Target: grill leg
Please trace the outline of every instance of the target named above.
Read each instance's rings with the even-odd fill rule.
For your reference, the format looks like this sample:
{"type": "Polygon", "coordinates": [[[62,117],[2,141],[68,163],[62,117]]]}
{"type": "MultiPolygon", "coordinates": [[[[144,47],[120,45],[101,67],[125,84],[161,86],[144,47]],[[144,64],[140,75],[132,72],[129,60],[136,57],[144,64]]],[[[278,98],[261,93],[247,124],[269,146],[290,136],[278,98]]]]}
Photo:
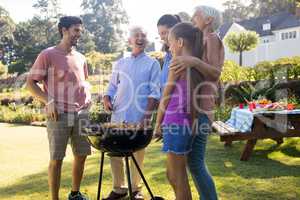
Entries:
{"type": "Polygon", "coordinates": [[[100,169],[99,180],[98,185],[97,200],[100,200],[101,189],[102,179],[103,172],[104,160],[104,152],[101,153],[100,169]]]}
{"type": "Polygon", "coordinates": [[[127,154],[125,157],[126,169],[127,178],[128,182],[128,186],[129,192],[130,200],[134,200],[132,192],[131,178],[130,173],[129,162],[127,154]]]}
{"type": "Polygon", "coordinates": [[[141,177],[151,197],[151,199],[154,199],[154,196],[144,176],[136,160],[137,159],[135,159],[133,154],[131,154],[131,157],[141,177]]]}

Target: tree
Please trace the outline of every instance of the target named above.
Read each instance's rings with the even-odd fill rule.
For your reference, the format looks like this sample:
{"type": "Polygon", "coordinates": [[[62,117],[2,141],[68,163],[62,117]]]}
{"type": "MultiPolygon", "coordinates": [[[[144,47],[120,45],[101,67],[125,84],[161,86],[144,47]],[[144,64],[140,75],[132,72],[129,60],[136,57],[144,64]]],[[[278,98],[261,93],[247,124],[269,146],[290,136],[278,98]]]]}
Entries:
{"type": "Polygon", "coordinates": [[[239,53],[239,63],[241,67],[243,63],[242,57],[244,51],[249,51],[255,48],[256,48],[257,45],[259,40],[259,37],[257,33],[253,31],[245,31],[243,32],[238,33],[234,32],[230,33],[225,37],[225,43],[229,48],[232,52],[236,52],[239,53]]]}
{"type": "Polygon", "coordinates": [[[290,12],[294,12],[296,6],[299,1],[300,0],[250,0],[248,4],[245,3],[245,1],[235,0],[228,0],[223,3],[224,9],[225,7],[223,15],[224,22],[232,22],[239,21],[251,18],[252,17],[256,17],[267,16],[280,12],[286,11],[290,12]]]}
{"type": "MultiPolygon", "coordinates": [[[[54,32],[58,33],[56,27],[56,23],[59,19],[62,16],[60,7],[59,0],[36,0],[36,3],[34,3],[33,7],[37,9],[41,13],[38,15],[42,17],[40,22],[44,24],[45,35],[48,41],[46,42],[50,45],[54,44],[54,43],[59,41],[59,37],[53,37],[53,34],[49,33],[49,31],[53,33],[54,32]]],[[[85,30],[78,44],[77,49],[79,51],[83,53],[87,53],[91,51],[95,50],[95,43],[94,43],[92,34],[87,30],[85,30]]]]}
{"type": "Polygon", "coordinates": [[[13,33],[15,29],[15,24],[9,15],[9,14],[5,9],[0,6],[0,61],[1,61],[5,64],[9,63],[12,59],[14,55],[12,54],[14,54],[12,50],[13,42],[13,33]]]}
{"type": "Polygon", "coordinates": [[[8,11],[7,11],[2,7],[0,5],[0,31],[1,41],[3,38],[7,38],[12,39],[12,34],[15,28],[15,25],[13,21],[9,15],[8,11]]]}
{"type": "Polygon", "coordinates": [[[44,43],[52,45],[52,44],[57,42],[59,38],[58,30],[56,25],[59,18],[62,14],[60,12],[59,0],[36,0],[36,4],[35,2],[32,6],[40,12],[38,16],[33,17],[33,18],[30,22],[31,26],[36,30],[37,30],[36,40],[40,40],[41,42],[39,43],[44,43]],[[40,33],[37,31],[41,31],[40,33]]]}
{"type": "Polygon", "coordinates": [[[50,20],[52,19],[57,20],[61,15],[61,11],[60,7],[59,0],[36,0],[36,1],[33,5],[34,8],[38,10],[39,10],[40,14],[39,15],[44,19],[50,20]]]}
{"type": "Polygon", "coordinates": [[[15,40],[14,45],[15,54],[17,58],[15,62],[8,66],[9,73],[13,73],[15,72],[22,73],[28,70],[32,65],[38,54],[44,49],[48,47],[53,46],[58,42],[60,37],[55,22],[50,21],[46,19],[43,19],[35,15],[31,20],[17,24],[16,29],[14,35],[15,40]]]}
{"type": "Polygon", "coordinates": [[[95,44],[93,35],[87,30],[85,30],[80,39],[77,46],[77,50],[82,53],[85,54],[95,50],[96,49],[96,45],[95,44]]]}
{"type": "Polygon", "coordinates": [[[254,16],[253,11],[254,9],[250,6],[245,5],[242,1],[238,0],[227,0],[227,1],[223,3],[224,9],[223,15],[223,19],[225,23],[229,23],[233,22],[240,21],[247,19],[251,16],[254,16]]]}
{"type": "Polygon", "coordinates": [[[184,21],[189,22],[191,21],[191,16],[186,12],[179,12],[178,15],[183,22],[186,22],[184,21]]]}
{"type": "Polygon", "coordinates": [[[293,13],[295,10],[296,4],[295,0],[252,0],[252,4],[251,2],[252,7],[256,7],[254,6],[257,5],[257,16],[269,16],[275,13],[281,12],[285,11],[293,13]]]}
{"type": "Polygon", "coordinates": [[[128,23],[128,18],[126,13],[123,7],[121,0],[83,0],[82,6],[84,13],[82,16],[86,28],[94,37],[94,41],[96,45],[96,50],[105,53],[109,53],[114,52],[120,50],[122,45],[119,41],[122,41],[123,36],[123,32],[121,26],[128,23]]]}
{"type": "Polygon", "coordinates": [[[20,74],[27,71],[32,65],[38,54],[44,49],[50,46],[54,46],[58,42],[60,37],[58,31],[56,23],[59,16],[60,16],[59,11],[57,0],[37,0],[33,7],[39,10],[40,14],[35,16],[31,19],[25,22],[21,22],[16,25],[16,28],[13,34],[14,38],[14,42],[13,51],[14,49],[16,59],[8,66],[8,73],[16,73],[20,74]]]}

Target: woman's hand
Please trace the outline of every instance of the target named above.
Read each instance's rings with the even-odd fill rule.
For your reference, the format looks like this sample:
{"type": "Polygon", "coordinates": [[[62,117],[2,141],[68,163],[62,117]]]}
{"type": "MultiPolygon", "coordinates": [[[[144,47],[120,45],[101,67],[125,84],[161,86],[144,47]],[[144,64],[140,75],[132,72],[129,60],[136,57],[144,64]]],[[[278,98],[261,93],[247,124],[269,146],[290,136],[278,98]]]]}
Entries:
{"type": "Polygon", "coordinates": [[[162,132],[160,124],[159,125],[157,124],[156,123],[153,136],[153,139],[157,140],[155,141],[157,142],[162,139],[162,132]]]}
{"type": "Polygon", "coordinates": [[[193,66],[193,59],[195,59],[191,56],[178,56],[174,58],[171,61],[169,68],[169,70],[174,70],[175,75],[179,75],[180,74],[188,68],[192,66],[193,66]]]}

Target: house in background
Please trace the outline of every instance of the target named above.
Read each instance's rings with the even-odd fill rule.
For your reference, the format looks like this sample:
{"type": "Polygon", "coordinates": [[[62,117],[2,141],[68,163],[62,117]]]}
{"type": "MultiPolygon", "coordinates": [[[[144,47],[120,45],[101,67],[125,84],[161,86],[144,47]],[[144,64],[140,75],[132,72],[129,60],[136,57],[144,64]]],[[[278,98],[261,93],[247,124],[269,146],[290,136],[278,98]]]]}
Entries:
{"type": "MultiPolygon", "coordinates": [[[[273,61],[283,57],[287,57],[300,56],[300,8],[297,8],[295,14],[290,13],[286,12],[278,13],[271,16],[262,17],[246,20],[239,22],[224,24],[220,27],[219,32],[220,37],[221,37],[223,41],[227,34],[231,32],[241,32],[247,30],[256,31],[259,35],[260,39],[257,47],[253,50],[247,52],[243,52],[243,66],[253,66],[259,62],[264,61],[273,61]]],[[[225,58],[228,60],[232,60],[239,64],[239,53],[232,53],[225,44],[225,58]]]]}

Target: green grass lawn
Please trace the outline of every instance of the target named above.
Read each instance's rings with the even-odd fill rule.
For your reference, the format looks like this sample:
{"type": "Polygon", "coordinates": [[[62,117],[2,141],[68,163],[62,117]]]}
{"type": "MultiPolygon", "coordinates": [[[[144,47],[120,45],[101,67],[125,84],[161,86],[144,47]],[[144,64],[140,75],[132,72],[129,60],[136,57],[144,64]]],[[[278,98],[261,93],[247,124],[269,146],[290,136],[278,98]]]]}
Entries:
{"type": "MultiPolygon", "coordinates": [[[[286,139],[284,144],[279,147],[272,140],[259,141],[257,145],[254,153],[249,161],[245,162],[239,161],[239,156],[245,142],[238,142],[234,143],[232,148],[224,148],[222,144],[217,136],[211,136],[209,140],[207,151],[207,164],[215,180],[219,197],[220,199],[229,200],[300,200],[300,139],[286,139]]],[[[0,200],[43,200],[48,199],[47,173],[48,155],[48,148],[46,132],[45,128],[4,124],[0,124],[0,200]]],[[[148,148],[145,161],[144,173],[154,193],[169,199],[174,199],[173,193],[165,177],[165,157],[160,151],[160,143],[152,143],[148,148]]],[[[95,151],[87,160],[85,174],[81,190],[88,195],[92,199],[96,199],[99,163],[99,153],[95,151]]],[[[68,193],[70,189],[71,177],[71,167],[72,155],[69,148],[64,162],[61,187],[61,199],[66,199],[68,193]]],[[[103,194],[107,194],[110,191],[111,185],[110,169],[106,158],[106,164],[104,170],[103,194]]],[[[193,195],[193,199],[198,199],[197,193],[191,181],[193,195]]]]}

